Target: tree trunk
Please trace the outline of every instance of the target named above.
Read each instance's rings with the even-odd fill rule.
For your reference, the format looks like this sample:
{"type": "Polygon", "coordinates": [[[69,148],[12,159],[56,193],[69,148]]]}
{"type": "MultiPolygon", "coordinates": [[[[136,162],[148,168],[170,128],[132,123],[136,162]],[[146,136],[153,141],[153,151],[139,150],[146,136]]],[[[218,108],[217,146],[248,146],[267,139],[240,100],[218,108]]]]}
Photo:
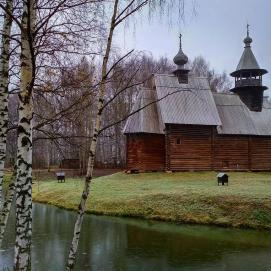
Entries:
{"type": "Polygon", "coordinates": [[[1,45],[0,68],[0,208],[2,205],[2,187],[4,172],[4,165],[6,154],[6,141],[8,121],[8,93],[9,71],[10,45],[10,37],[12,22],[12,18],[8,13],[12,14],[13,10],[13,0],[6,0],[6,8],[7,12],[5,12],[1,45]]]}
{"type": "Polygon", "coordinates": [[[8,190],[6,194],[5,199],[2,210],[1,209],[0,220],[0,248],[1,248],[4,235],[7,224],[8,218],[9,216],[12,203],[15,192],[16,182],[16,174],[17,176],[16,164],[14,167],[13,175],[12,175],[8,190]]]}
{"type": "Polygon", "coordinates": [[[67,271],[73,270],[75,263],[78,246],[83,218],[85,211],[86,204],[89,194],[91,182],[93,176],[93,172],[95,155],[96,151],[97,141],[101,127],[101,119],[104,102],[105,89],[106,85],[107,75],[107,66],[112,44],[112,39],[115,27],[115,21],[117,13],[119,0],[115,0],[114,5],[113,13],[111,21],[110,29],[107,41],[107,44],[105,54],[103,58],[102,71],[102,77],[99,90],[98,97],[98,101],[97,114],[95,119],[95,123],[93,135],[90,146],[88,162],[87,167],[87,173],[85,178],[85,182],[83,191],[78,209],[77,219],[74,228],[74,233],[72,243],[70,249],[67,263],[66,270],[67,271]]]}
{"type": "Polygon", "coordinates": [[[17,174],[16,197],[16,236],[15,249],[14,270],[24,271],[31,270],[31,254],[32,220],[32,120],[33,116],[32,93],[33,86],[35,75],[33,52],[33,37],[35,18],[34,4],[36,0],[29,0],[24,1],[21,28],[21,81],[19,97],[19,114],[17,150],[17,174]]]}

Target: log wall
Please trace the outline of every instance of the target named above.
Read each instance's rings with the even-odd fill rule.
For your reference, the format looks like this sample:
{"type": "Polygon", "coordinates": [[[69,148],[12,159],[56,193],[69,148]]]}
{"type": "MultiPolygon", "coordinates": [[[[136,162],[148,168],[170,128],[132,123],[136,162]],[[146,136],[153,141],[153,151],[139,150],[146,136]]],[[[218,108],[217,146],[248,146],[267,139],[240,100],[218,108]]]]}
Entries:
{"type": "Polygon", "coordinates": [[[255,136],[221,135],[217,134],[216,127],[195,125],[166,125],[166,135],[143,134],[127,135],[127,169],[136,169],[140,171],[161,171],[165,170],[174,171],[199,170],[236,170],[271,171],[271,137],[255,136]]]}
{"type": "Polygon", "coordinates": [[[252,136],[250,145],[251,147],[251,170],[271,170],[271,137],[253,137],[252,136]]]}
{"type": "Polygon", "coordinates": [[[213,170],[249,170],[250,166],[249,157],[249,140],[248,136],[224,136],[218,135],[214,129],[213,158],[213,170]]]}
{"type": "Polygon", "coordinates": [[[169,130],[168,134],[167,147],[169,155],[167,156],[170,160],[168,162],[168,170],[176,171],[185,170],[211,170],[212,166],[212,127],[208,126],[177,125],[171,125],[167,127],[169,130]]]}
{"type": "Polygon", "coordinates": [[[127,170],[151,171],[163,171],[165,168],[165,135],[147,134],[131,134],[127,136],[127,170]]]}

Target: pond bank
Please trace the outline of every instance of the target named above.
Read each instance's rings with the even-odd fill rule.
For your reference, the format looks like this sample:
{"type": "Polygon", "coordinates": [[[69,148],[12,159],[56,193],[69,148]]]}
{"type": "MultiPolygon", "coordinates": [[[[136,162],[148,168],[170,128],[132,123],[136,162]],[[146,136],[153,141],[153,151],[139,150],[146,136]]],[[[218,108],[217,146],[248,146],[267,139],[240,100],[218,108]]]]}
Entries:
{"type": "MultiPolygon", "coordinates": [[[[211,225],[216,225],[226,227],[231,227],[261,229],[271,230],[271,173],[265,172],[258,173],[236,172],[230,173],[230,186],[217,187],[215,172],[186,172],[184,173],[152,173],[129,175],[122,173],[118,173],[108,176],[94,179],[90,198],[87,204],[87,213],[116,216],[133,217],[156,220],[160,220],[178,223],[187,223],[211,225]]],[[[52,181],[37,182],[33,188],[33,199],[37,202],[51,204],[63,208],[76,211],[82,190],[83,181],[79,179],[68,179],[65,184],[52,181]]]]}

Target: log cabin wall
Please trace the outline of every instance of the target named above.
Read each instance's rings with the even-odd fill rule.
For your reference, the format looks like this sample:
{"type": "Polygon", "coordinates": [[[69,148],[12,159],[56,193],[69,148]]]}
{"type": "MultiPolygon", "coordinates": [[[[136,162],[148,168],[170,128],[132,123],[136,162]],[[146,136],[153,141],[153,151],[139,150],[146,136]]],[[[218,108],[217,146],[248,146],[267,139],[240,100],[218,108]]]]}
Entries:
{"type": "Polygon", "coordinates": [[[213,150],[213,170],[250,170],[249,143],[249,136],[239,136],[231,135],[233,136],[223,135],[219,135],[218,136],[214,128],[213,135],[214,133],[213,150]]]}
{"type": "Polygon", "coordinates": [[[127,135],[127,170],[151,171],[165,171],[165,136],[156,134],[145,134],[131,134],[127,135]]]}
{"type": "Polygon", "coordinates": [[[271,170],[271,137],[240,135],[218,135],[215,127],[208,126],[184,125],[167,125],[166,138],[166,169],[174,171],[197,170],[252,170],[256,171],[271,170]]]}
{"type": "Polygon", "coordinates": [[[250,142],[251,163],[251,170],[258,171],[256,170],[263,171],[271,170],[271,137],[251,137],[250,142]]]}
{"type": "Polygon", "coordinates": [[[166,138],[167,146],[166,148],[168,153],[167,158],[170,161],[167,161],[168,170],[174,171],[191,170],[212,170],[212,126],[188,125],[167,125],[167,140],[166,138]]]}
{"type": "Polygon", "coordinates": [[[132,169],[142,171],[160,171],[169,170],[173,171],[200,170],[241,170],[266,171],[271,170],[271,137],[239,135],[220,135],[216,133],[216,128],[211,126],[183,125],[166,125],[166,136],[155,134],[127,134],[127,169],[132,169]]]}
{"type": "Polygon", "coordinates": [[[214,152],[213,150],[214,158],[214,164],[213,170],[243,170],[262,171],[266,171],[271,170],[271,137],[257,136],[250,136],[246,135],[242,136],[228,135],[218,135],[214,129],[214,152]]]}

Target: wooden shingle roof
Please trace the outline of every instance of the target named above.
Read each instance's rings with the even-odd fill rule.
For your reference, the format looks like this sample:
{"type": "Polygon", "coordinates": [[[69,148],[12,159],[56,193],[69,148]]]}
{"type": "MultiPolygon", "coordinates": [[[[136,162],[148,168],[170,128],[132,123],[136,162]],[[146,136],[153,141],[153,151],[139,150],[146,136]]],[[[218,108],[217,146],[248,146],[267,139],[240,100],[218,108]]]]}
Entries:
{"type": "Polygon", "coordinates": [[[174,124],[204,125],[222,125],[215,104],[210,87],[208,83],[207,78],[203,78],[191,76],[189,78],[188,84],[180,84],[174,75],[155,75],[154,77],[158,100],[163,99],[161,100],[158,104],[163,123],[174,124]],[[171,94],[164,99],[161,98],[169,94],[171,94]]]}
{"type": "Polygon", "coordinates": [[[152,104],[148,106],[142,110],[129,117],[124,128],[124,134],[133,133],[147,133],[164,134],[164,126],[162,122],[158,112],[156,103],[150,103],[156,101],[156,95],[154,90],[144,88],[140,90],[139,94],[133,107],[132,112],[134,112],[148,104],[152,104]]]}
{"type": "Polygon", "coordinates": [[[260,67],[251,49],[251,47],[245,47],[244,51],[237,66],[236,70],[245,70],[256,69],[260,69],[260,67]]]}
{"type": "Polygon", "coordinates": [[[221,119],[222,125],[217,127],[218,134],[241,135],[250,135],[267,136],[271,135],[271,103],[265,98],[262,112],[256,112],[250,111],[237,95],[221,94],[214,94],[216,105],[221,119]]]}
{"type": "Polygon", "coordinates": [[[251,112],[242,102],[237,95],[227,94],[212,93],[206,78],[201,78],[189,76],[189,84],[180,84],[174,75],[154,75],[154,79],[155,89],[141,89],[131,112],[133,112],[153,102],[157,101],[144,109],[129,117],[124,128],[124,134],[135,133],[145,133],[164,134],[165,124],[209,125],[210,126],[216,126],[219,134],[232,135],[246,135],[271,136],[271,103],[265,98],[262,112],[251,112]]]}

